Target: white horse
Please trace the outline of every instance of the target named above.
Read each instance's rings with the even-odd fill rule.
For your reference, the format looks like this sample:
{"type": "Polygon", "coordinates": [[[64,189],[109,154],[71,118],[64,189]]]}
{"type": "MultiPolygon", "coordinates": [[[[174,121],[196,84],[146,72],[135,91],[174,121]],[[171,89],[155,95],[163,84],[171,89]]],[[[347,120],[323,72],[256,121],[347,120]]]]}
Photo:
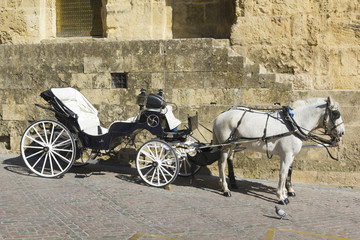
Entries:
{"type": "Polygon", "coordinates": [[[336,143],[340,141],[345,132],[345,128],[339,110],[339,104],[330,97],[326,98],[313,98],[306,101],[300,100],[294,103],[293,110],[285,111],[280,110],[267,113],[255,110],[245,107],[236,107],[222,113],[215,119],[213,129],[213,145],[219,144],[230,143],[225,145],[222,149],[222,153],[219,162],[219,169],[220,185],[225,196],[231,196],[226,180],[225,172],[226,162],[227,158],[232,158],[234,148],[238,145],[247,149],[265,152],[271,154],[279,155],[281,159],[278,188],[276,193],[279,199],[279,203],[286,204],[289,202],[287,192],[295,193],[291,186],[285,186],[288,171],[292,164],[295,155],[301,150],[303,140],[309,137],[312,131],[318,128],[325,128],[325,133],[331,137],[332,143],[336,143]]]}

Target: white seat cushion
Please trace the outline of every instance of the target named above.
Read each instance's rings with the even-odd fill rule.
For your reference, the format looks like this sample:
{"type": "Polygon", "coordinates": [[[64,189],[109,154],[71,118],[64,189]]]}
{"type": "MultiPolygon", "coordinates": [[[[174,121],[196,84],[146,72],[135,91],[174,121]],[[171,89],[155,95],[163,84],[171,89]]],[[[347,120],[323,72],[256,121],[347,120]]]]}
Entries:
{"type": "MultiPolygon", "coordinates": [[[[51,90],[54,95],[67,107],[72,111],[78,115],[78,122],[80,129],[88,134],[93,135],[98,135],[98,127],[100,127],[100,121],[98,117],[98,112],[94,106],[77,90],[69,87],[70,88],[52,88],[51,90]]],[[[107,132],[107,129],[101,128],[103,134],[107,132]]]]}

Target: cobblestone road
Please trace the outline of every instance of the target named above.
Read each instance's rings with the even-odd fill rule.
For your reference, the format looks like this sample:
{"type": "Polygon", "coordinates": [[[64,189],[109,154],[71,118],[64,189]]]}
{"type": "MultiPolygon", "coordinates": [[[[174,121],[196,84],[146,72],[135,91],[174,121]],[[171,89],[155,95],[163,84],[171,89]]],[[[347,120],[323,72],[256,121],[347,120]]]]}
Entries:
{"type": "Polygon", "coordinates": [[[287,220],[279,220],[275,214],[276,198],[274,194],[276,183],[264,181],[238,180],[239,189],[233,192],[231,198],[223,197],[218,190],[217,178],[205,175],[200,175],[193,178],[178,178],[168,190],[145,186],[138,177],[135,169],[97,165],[91,165],[79,168],[72,168],[62,179],[47,179],[38,177],[28,172],[20,157],[8,155],[0,155],[0,179],[1,183],[0,200],[0,239],[171,239],[318,239],[360,239],[360,191],[299,185],[294,184],[297,196],[290,199],[290,205],[280,207],[293,216],[287,220]]]}

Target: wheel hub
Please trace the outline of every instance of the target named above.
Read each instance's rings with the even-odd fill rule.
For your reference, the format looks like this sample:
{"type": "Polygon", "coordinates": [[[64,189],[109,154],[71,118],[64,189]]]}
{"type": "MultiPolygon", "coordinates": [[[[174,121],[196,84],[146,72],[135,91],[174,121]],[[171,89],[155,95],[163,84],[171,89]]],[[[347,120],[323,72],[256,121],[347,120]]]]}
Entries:
{"type": "Polygon", "coordinates": [[[161,160],[154,160],[153,162],[153,166],[156,168],[160,168],[161,164],[161,160]]]}
{"type": "Polygon", "coordinates": [[[46,145],[43,147],[43,151],[47,153],[48,152],[52,152],[52,148],[53,149],[51,145],[46,145]]]}

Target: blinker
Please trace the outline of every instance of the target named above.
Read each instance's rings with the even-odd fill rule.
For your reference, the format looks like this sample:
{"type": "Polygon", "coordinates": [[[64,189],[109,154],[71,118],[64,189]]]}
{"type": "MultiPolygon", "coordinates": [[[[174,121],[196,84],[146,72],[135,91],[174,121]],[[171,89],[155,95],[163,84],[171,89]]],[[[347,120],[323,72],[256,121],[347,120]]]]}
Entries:
{"type": "Polygon", "coordinates": [[[332,120],[338,120],[336,119],[340,118],[340,112],[337,110],[333,110],[335,111],[331,111],[331,116],[332,120]]]}

